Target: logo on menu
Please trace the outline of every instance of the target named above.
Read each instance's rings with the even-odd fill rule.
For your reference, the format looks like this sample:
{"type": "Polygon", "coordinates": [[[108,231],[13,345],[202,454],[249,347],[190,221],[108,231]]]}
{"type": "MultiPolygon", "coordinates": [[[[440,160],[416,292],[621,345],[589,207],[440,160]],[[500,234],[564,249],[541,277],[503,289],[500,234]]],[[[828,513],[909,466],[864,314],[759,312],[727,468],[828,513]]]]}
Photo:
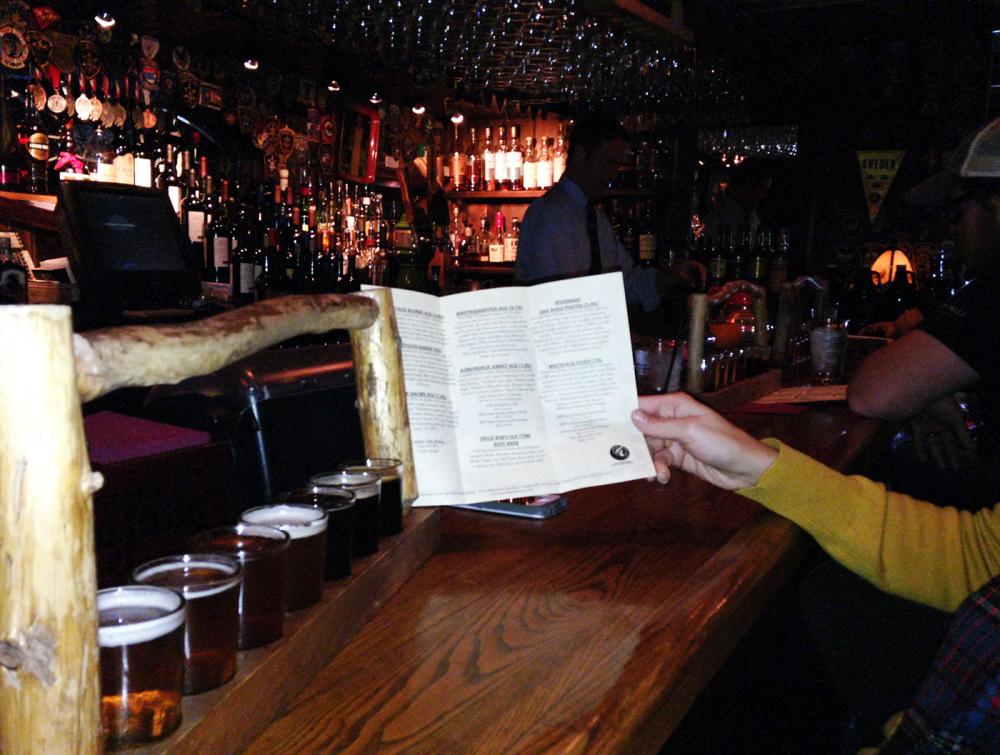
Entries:
{"type": "Polygon", "coordinates": [[[610,450],[610,454],[615,460],[622,461],[629,457],[630,453],[629,449],[627,447],[620,445],[615,445],[610,450]]]}

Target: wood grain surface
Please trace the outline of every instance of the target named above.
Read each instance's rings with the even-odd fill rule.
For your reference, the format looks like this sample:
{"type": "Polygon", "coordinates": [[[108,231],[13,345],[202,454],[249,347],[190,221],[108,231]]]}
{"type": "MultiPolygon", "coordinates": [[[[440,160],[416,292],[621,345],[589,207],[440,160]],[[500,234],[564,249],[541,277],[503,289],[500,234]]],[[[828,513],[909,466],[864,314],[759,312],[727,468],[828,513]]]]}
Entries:
{"type": "MultiPolygon", "coordinates": [[[[330,752],[495,753],[656,752],[797,562],[804,537],[793,525],[734,494],[721,492],[691,477],[678,473],[668,486],[642,481],[573,492],[566,513],[545,521],[519,520],[460,510],[444,510],[441,548],[249,747],[249,752],[330,752]]],[[[841,470],[857,459],[879,426],[837,407],[794,416],[736,415],[733,419],[756,434],[778,436],[841,470]]]]}

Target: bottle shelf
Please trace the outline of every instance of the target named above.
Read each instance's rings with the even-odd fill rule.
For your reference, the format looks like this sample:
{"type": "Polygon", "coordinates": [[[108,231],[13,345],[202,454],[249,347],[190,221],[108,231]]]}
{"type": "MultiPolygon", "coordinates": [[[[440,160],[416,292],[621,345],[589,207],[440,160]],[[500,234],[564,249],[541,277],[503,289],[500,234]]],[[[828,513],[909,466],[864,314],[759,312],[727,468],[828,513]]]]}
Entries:
{"type": "Polygon", "coordinates": [[[500,190],[498,191],[457,191],[448,192],[448,198],[486,202],[511,202],[525,200],[529,200],[540,197],[544,194],[546,190],[500,190]]]}
{"type": "Polygon", "coordinates": [[[476,265],[461,265],[450,267],[447,269],[448,274],[463,277],[494,277],[513,276],[514,272],[514,267],[513,263],[504,264],[494,263],[484,263],[476,265]]]}

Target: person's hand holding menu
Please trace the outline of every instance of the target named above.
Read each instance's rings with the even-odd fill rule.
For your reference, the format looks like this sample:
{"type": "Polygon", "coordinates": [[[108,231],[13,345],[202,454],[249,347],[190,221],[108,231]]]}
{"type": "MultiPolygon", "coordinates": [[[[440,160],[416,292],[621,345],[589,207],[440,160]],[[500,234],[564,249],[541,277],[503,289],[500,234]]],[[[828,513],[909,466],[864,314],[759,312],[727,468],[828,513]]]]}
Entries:
{"type": "Polygon", "coordinates": [[[440,298],[407,290],[392,289],[401,340],[405,383],[419,492],[416,506],[462,504],[496,499],[555,493],[656,475],[644,440],[628,418],[637,401],[624,292],[619,272],[525,287],[489,289],[440,298]]]}

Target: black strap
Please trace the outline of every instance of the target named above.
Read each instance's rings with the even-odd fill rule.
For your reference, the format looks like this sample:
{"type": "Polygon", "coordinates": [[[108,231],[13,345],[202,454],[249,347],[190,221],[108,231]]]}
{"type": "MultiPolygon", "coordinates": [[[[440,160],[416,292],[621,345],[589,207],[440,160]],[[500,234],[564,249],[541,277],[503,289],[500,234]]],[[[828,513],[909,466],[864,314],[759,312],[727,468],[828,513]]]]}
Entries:
{"type": "Polygon", "coordinates": [[[592,203],[588,201],[586,206],[587,220],[587,229],[590,242],[591,262],[588,274],[593,275],[601,273],[603,268],[601,257],[601,253],[598,232],[596,211],[592,203]]]}

